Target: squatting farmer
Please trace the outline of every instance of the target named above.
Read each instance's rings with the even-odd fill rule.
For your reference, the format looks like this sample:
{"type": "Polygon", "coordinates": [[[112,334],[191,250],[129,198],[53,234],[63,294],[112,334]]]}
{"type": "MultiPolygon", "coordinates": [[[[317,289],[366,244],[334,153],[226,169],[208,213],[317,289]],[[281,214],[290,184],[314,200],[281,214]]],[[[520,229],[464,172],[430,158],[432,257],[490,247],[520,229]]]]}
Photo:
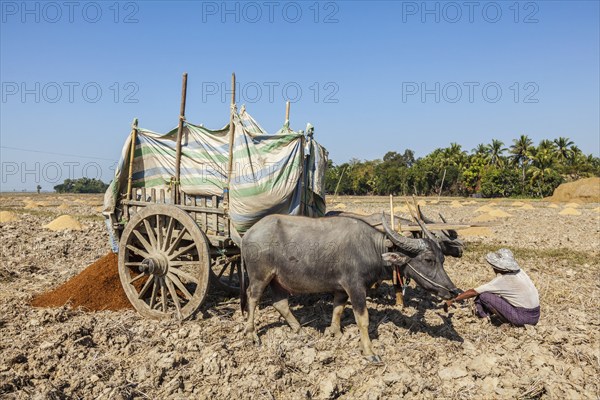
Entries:
{"type": "Polygon", "coordinates": [[[496,275],[493,280],[476,288],[470,289],[460,294],[455,299],[447,300],[444,308],[448,310],[454,302],[475,297],[475,312],[478,317],[485,318],[495,315],[503,322],[507,322],[515,326],[536,325],[540,317],[540,306],[538,292],[528,275],[521,269],[510,250],[504,248],[495,252],[487,253],[486,258],[487,262],[491,265],[496,275]]]}

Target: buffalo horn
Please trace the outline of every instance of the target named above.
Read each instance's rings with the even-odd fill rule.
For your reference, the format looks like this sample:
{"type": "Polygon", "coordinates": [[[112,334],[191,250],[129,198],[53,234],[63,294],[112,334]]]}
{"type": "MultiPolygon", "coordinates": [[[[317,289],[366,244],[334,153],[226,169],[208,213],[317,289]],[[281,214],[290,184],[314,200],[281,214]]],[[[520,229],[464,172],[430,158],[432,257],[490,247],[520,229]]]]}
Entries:
{"type": "Polygon", "coordinates": [[[407,238],[391,230],[386,218],[385,219],[385,214],[382,213],[382,222],[387,235],[394,244],[404,251],[411,253],[419,253],[424,250],[426,246],[421,239],[417,239],[407,238]]]}

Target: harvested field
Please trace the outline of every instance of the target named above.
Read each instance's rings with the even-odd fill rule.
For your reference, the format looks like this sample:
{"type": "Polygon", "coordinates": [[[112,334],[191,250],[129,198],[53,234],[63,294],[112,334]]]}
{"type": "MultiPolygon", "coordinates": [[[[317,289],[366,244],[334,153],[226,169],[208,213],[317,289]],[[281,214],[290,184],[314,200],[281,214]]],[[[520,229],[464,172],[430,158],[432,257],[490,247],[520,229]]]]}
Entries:
{"type": "MultiPolygon", "coordinates": [[[[600,216],[597,203],[580,204],[575,213],[562,214],[564,203],[553,209],[544,201],[495,200],[492,206],[489,201],[443,198],[427,199],[422,211],[434,219],[440,211],[451,222],[472,222],[477,216],[497,210],[511,215],[491,220],[492,226],[462,230],[467,246],[463,259],[446,258],[446,270],[457,285],[465,290],[493,278],[483,258],[487,252],[507,245],[536,284],[541,297],[542,317],[538,326],[525,328],[498,327],[473,317],[468,303],[445,314],[437,299],[417,288],[408,289],[406,309],[399,309],[391,302],[392,288],[384,283],[369,300],[370,334],[376,351],[383,357],[384,366],[369,365],[359,353],[359,333],[349,306],[342,316],[344,335],[338,340],[323,334],[331,319],[331,295],[292,297],[292,310],[304,326],[300,335],[292,334],[266,296],[255,318],[263,344],[258,348],[244,339],[239,301],[212,290],[203,308],[191,321],[179,322],[145,320],[131,309],[87,311],[102,308],[102,304],[86,302],[107,283],[110,288],[110,272],[100,282],[98,266],[114,267],[114,258],[106,257],[109,247],[102,218],[95,210],[103,196],[39,195],[1,195],[0,210],[16,217],[0,221],[2,255],[0,266],[0,398],[264,398],[268,399],[343,398],[592,398],[600,396],[600,343],[599,287],[600,275],[600,216]],[[69,215],[81,223],[81,230],[52,231],[42,227],[62,215],[69,215]],[[64,304],[65,299],[84,308],[41,308],[30,305],[64,304]],[[52,293],[62,301],[50,302],[52,293]],[[44,207],[26,207],[34,203],[44,207]]],[[[339,197],[327,207],[352,212],[372,213],[390,209],[388,197],[339,197]]],[[[115,301],[119,290],[109,293],[97,293],[97,301],[104,295],[115,301]]],[[[398,212],[407,219],[403,201],[397,200],[398,212]]]]}

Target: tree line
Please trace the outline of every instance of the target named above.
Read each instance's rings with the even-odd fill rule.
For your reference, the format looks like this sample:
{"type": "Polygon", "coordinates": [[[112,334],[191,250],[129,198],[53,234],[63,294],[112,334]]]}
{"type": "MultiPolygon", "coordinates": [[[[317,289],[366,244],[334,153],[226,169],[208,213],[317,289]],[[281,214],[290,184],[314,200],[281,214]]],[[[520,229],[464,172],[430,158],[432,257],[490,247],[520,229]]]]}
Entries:
{"type": "MultiPolygon", "coordinates": [[[[65,179],[63,183],[58,185],[54,186],[54,190],[58,193],[101,193],[105,192],[108,187],[108,184],[106,184],[101,180],[93,178],[82,177],[77,179],[65,179]]],[[[38,189],[38,193],[41,188],[40,186],[38,189]]]]}
{"type": "Polygon", "coordinates": [[[494,139],[488,144],[481,143],[469,152],[464,150],[460,144],[452,143],[447,148],[438,148],[421,158],[415,158],[414,151],[407,149],[402,152],[390,151],[381,159],[363,161],[356,159],[337,165],[330,160],[326,175],[326,190],[328,194],[363,195],[429,195],[495,197],[543,197],[551,195],[556,187],[562,183],[585,177],[600,176],[600,159],[592,154],[586,155],[567,136],[551,140],[543,140],[536,146],[527,135],[522,135],[506,148],[502,141],[494,139]]]}

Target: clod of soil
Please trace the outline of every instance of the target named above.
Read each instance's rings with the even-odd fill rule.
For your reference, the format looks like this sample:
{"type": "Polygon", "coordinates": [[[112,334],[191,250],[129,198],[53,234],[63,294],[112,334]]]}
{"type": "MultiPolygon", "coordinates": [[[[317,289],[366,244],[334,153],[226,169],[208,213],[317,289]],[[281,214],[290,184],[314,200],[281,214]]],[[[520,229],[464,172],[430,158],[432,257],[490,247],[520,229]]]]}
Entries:
{"type": "Polygon", "coordinates": [[[13,212],[7,211],[1,211],[0,214],[0,223],[4,223],[17,221],[18,219],[17,215],[13,212]]]}
{"type": "Polygon", "coordinates": [[[73,230],[82,230],[82,226],[76,219],[69,215],[62,215],[43,227],[54,231],[73,230]]]}
{"type": "Polygon", "coordinates": [[[72,308],[83,308],[91,311],[114,310],[130,309],[132,307],[122,288],[118,272],[118,256],[111,252],[89,266],[83,271],[60,286],[49,292],[38,295],[32,299],[31,305],[35,307],[60,307],[68,304],[72,308]]]}
{"type": "Polygon", "coordinates": [[[566,202],[570,201],[589,202],[600,202],[600,178],[596,177],[593,177],[562,184],[556,188],[552,196],[547,200],[552,201],[557,201],[566,202]]]}
{"type": "Polygon", "coordinates": [[[568,207],[559,212],[560,215],[574,215],[576,216],[581,215],[581,212],[578,210],[574,208],[568,207]]]}

